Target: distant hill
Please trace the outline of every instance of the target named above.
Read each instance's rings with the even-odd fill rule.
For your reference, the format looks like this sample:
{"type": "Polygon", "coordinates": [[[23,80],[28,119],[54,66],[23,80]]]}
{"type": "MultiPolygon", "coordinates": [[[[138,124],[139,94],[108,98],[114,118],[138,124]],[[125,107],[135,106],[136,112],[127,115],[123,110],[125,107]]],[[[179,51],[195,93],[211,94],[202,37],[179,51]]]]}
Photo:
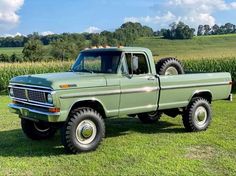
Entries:
{"type": "Polygon", "coordinates": [[[212,58],[219,58],[232,57],[236,57],[236,34],[231,34],[229,35],[221,35],[201,36],[197,36],[192,39],[188,40],[170,40],[162,39],[157,37],[141,38],[137,40],[136,41],[134,45],[135,46],[146,47],[152,50],[153,53],[159,58],[170,56],[176,57],[182,59],[189,59],[212,58]]]}
{"type": "MultiPolygon", "coordinates": [[[[236,57],[236,34],[229,35],[219,35],[201,36],[197,36],[192,39],[188,40],[169,40],[163,39],[156,37],[150,37],[140,38],[136,40],[133,46],[137,46],[149,48],[153,53],[156,57],[156,59],[170,56],[179,58],[180,59],[190,59],[213,58],[217,58],[236,57]]],[[[22,56],[22,47],[16,48],[0,48],[0,54],[6,54],[10,56],[11,54],[15,53],[22,56]]],[[[46,49],[49,46],[45,46],[46,49]]]]}

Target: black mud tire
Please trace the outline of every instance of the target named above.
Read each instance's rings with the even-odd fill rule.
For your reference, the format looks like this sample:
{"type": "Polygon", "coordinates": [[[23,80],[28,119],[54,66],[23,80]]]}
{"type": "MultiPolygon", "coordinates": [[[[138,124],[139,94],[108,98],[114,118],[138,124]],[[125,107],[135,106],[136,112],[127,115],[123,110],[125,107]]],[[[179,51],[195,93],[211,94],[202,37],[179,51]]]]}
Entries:
{"type": "Polygon", "coordinates": [[[212,116],[211,107],[209,103],[206,99],[199,97],[195,97],[197,98],[193,98],[192,100],[185,111],[182,118],[186,131],[190,132],[194,132],[207,130],[211,122],[212,118],[212,116]]]}
{"type": "Polygon", "coordinates": [[[170,75],[185,74],[184,69],[180,61],[175,58],[163,58],[159,60],[156,65],[156,70],[157,74],[162,75],[170,75]]]}
{"type": "Polygon", "coordinates": [[[145,124],[152,124],[158,122],[161,116],[161,113],[157,111],[153,112],[138,114],[138,117],[141,122],[145,124]]]}
{"type": "Polygon", "coordinates": [[[75,154],[83,152],[87,152],[96,150],[99,145],[104,137],[105,137],[105,126],[104,121],[102,117],[97,111],[93,109],[88,107],[83,107],[85,108],[78,108],[74,110],[70,113],[68,121],[67,121],[61,129],[61,135],[62,143],[68,153],[72,153],[75,154]],[[84,124],[89,126],[85,128],[93,129],[92,132],[91,136],[87,138],[83,137],[83,136],[82,132],[85,127],[85,125],[82,129],[82,131],[80,127],[82,123],[82,125],[84,124]],[[84,142],[87,141],[91,139],[92,138],[92,142],[86,143],[84,142]],[[95,130],[97,134],[92,134],[94,133],[95,130]],[[77,132],[81,131],[81,133],[77,132]]]}
{"type": "Polygon", "coordinates": [[[21,118],[21,126],[24,133],[27,137],[33,140],[39,140],[48,139],[53,137],[57,131],[57,128],[54,127],[49,124],[50,123],[39,121],[41,122],[37,122],[31,121],[27,119],[21,118]]]}

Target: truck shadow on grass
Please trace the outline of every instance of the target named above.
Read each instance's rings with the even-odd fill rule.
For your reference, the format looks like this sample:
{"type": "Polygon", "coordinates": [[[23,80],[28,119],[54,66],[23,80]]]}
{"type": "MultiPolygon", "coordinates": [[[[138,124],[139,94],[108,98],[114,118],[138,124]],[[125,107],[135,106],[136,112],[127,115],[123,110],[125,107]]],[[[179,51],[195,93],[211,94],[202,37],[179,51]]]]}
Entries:
{"type": "MultiPolygon", "coordinates": [[[[13,129],[15,130],[4,131],[0,131],[0,156],[5,157],[13,156],[14,157],[27,157],[50,156],[54,156],[65,155],[66,153],[62,145],[61,146],[59,131],[56,136],[50,139],[41,141],[36,141],[26,138],[21,129],[13,129]]],[[[132,118],[113,118],[105,120],[106,126],[106,138],[122,136],[123,135],[128,135],[129,131],[147,134],[170,133],[183,133],[185,132],[183,127],[177,124],[174,124],[169,122],[161,121],[157,123],[153,124],[142,124],[138,119],[132,118]]]]}
{"type": "Polygon", "coordinates": [[[4,131],[0,131],[0,156],[5,157],[12,157],[10,156],[17,157],[27,157],[48,156],[57,156],[65,153],[63,146],[61,146],[59,133],[58,135],[57,133],[56,136],[50,139],[46,140],[37,141],[29,139],[24,135],[21,129],[13,129],[15,130],[4,131]]]}
{"type": "Polygon", "coordinates": [[[111,119],[106,119],[105,124],[106,122],[106,137],[113,137],[125,135],[129,132],[132,131],[140,133],[150,134],[167,133],[185,133],[184,127],[170,122],[160,120],[159,122],[152,124],[143,124],[136,118],[109,118],[111,119]]]}

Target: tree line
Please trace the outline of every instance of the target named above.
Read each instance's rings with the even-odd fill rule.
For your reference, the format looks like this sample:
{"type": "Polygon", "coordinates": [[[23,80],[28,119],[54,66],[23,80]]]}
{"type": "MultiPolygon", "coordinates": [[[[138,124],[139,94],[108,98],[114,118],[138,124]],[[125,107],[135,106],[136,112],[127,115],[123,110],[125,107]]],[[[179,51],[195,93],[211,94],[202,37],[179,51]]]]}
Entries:
{"type": "MultiPolygon", "coordinates": [[[[44,36],[40,35],[36,32],[27,36],[5,37],[0,37],[0,47],[24,47],[21,56],[14,53],[12,55],[0,54],[0,62],[16,62],[31,61],[54,60],[52,59],[63,60],[74,59],[78,54],[79,51],[87,47],[104,45],[115,46],[121,45],[126,46],[130,46],[134,43],[137,38],[142,37],[148,37],[157,36],[160,38],[175,40],[176,39],[190,39],[194,37],[195,33],[195,29],[190,27],[182,22],[174,23],[170,24],[169,28],[164,28],[157,31],[153,31],[153,29],[147,26],[144,26],[139,23],[128,22],[123,24],[117,29],[113,32],[109,31],[103,31],[100,33],[71,33],[55,34],[44,36]]],[[[215,25],[211,27],[208,25],[199,25],[197,32],[197,35],[210,35],[223,34],[236,33],[236,26],[230,23],[225,23],[227,24],[221,26],[215,25]]]]}
{"type": "Polygon", "coordinates": [[[220,26],[216,24],[211,27],[210,25],[199,25],[198,28],[197,34],[198,36],[205,35],[216,35],[229,34],[236,33],[236,25],[235,25],[231,23],[227,23],[225,24],[220,26]]]}
{"type": "Polygon", "coordinates": [[[27,42],[33,38],[33,39],[37,39],[41,41],[43,45],[48,45],[58,40],[67,40],[80,41],[84,42],[85,40],[89,40],[91,45],[104,45],[102,44],[115,45],[120,44],[124,45],[128,45],[132,44],[134,40],[138,37],[148,37],[153,35],[153,29],[147,26],[143,26],[139,23],[136,23],[128,22],[123,24],[117,29],[113,32],[107,31],[103,31],[100,33],[92,34],[94,33],[71,33],[53,34],[44,36],[40,35],[36,32],[33,33],[26,36],[4,37],[0,37],[0,47],[23,47],[27,42]]]}
{"type": "Polygon", "coordinates": [[[33,61],[37,61],[58,59],[63,60],[74,59],[77,55],[79,51],[87,47],[94,46],[103,46],[107,45],[112,46],[116,46],[121,45],[128,46],[132,45],[135,40],[140,37],[149,37],[153,36],[153,32],[152,28],[137,23],[128,22],[121,25],[121,27],[117,29],[113,32],[107,31],[103,31],[100,33],[71,33],[55,34],[46,36],[42,36],[37,33],[34,33],[27,36],[8,37],[0,39],[0,46],[9,47],[24,47],[22,53],[22,57],[15,54],[9,56],[5,54],[0,54],[0,62],[12,62],[33,61]]]}

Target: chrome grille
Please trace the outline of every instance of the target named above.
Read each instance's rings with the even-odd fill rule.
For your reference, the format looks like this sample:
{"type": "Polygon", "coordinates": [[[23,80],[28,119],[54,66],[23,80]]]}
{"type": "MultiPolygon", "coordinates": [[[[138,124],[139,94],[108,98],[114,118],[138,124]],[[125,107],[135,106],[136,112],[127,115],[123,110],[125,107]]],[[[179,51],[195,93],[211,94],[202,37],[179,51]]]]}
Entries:
{"type": "Polygon", "coordinates": [[[9,88],[12,88],[13,90],[13,95],[14,96],[10,97],[18,102],[27,103],[29,103],[36,106],[48,106],[46,107],[50,106],[50,107],[54,105],[47,102],[46,96],[47,98],[47,94],[51,93],[54,91],[50,88],[37,86],[32,86],[16,84],[10,84],[9,88]]]}
{"type": "Polygon", "coordinates": [[[25,89],[23,89],[13,88],[14,97],[22,99],[26,99],[25,100],[27,99],[25,89]]]}
{"type": "Polygon", "coordinates": [[[44,92],[35,91],[31,90],[27,90],[28,94],[28,98],[30,101],[34,101],[39,102],[46,103],[46,96],[44,92]]]}

